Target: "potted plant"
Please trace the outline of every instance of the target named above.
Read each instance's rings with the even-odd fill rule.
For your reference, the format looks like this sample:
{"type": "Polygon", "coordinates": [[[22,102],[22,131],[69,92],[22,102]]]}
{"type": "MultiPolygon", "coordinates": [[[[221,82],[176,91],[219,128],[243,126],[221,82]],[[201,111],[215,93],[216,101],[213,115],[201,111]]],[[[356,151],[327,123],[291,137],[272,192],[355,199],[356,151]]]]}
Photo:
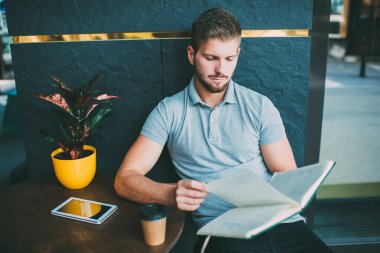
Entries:
{"type": "Polygon", "coordinates": [[[54,82],[52,86],[57,89],[57,92],[49,95],[37,94],[32,95],[55,106],[54,112],[57,120],[60,136],[49,130],[43,129],[40,131],[44,137],[43,140],[56,142],[60,147],[51,153],[52,160],[55,173],[58,180],[61,184],[70,189],[78,189],[86,187],[92,180],[95,174],[96,168],[96,150],[93,146],[85,145],[86,140],[91,134],[95,133],[100,124],[111,110],[111,99],[121,99],[120,97],[104,93],[93,87],[104,74],[98,74],[86,84],[78,88],[72,89],[56,77],[52,77],[54,82]]]}

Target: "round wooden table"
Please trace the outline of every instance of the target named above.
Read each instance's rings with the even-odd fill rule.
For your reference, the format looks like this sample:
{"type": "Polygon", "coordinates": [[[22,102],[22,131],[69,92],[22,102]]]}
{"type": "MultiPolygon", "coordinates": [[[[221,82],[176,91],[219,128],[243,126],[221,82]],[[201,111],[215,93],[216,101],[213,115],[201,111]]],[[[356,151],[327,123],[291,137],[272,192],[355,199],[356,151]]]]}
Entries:
{"type": "Polygon", "coordinates": [[[144,243],[139,218],[139,205],[119,197],[115,193],[113,187],[114,174],[97,173],[96,177],[88,187],[78,190],[70,190],[63,187],[53,176],[44,178],[31,180],[11,186],[0,191],[0,252],[66,252],[92,253],[97,252],[107,253],[114,252],[142,253],[147,252],[168,252],[174,246],[182,231],[185,214],[173,207],[168,208],[166,239],[162,245],[156,246],[149,246],[144,243]],[[100,225],[92,224],[51,215],[50,211],[71,196],[118,205],[118,210],[100,225]]]}

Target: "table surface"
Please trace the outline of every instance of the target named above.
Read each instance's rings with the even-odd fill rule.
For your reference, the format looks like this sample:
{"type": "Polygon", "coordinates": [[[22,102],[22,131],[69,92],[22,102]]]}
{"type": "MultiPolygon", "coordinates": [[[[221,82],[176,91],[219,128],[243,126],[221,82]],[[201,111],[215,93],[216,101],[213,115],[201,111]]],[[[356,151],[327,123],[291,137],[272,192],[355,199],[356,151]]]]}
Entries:
{"type": "Polygon", "coordinates": [[[168,213],[166,233],[166,239],[163,244],[156,246],[149,246],[144,243],[139,218],[139,205],[126,200],[116,195],[113,188],[114,173],[97,173],[96,177],[88,187],[78,190],[70,190],[63,187],[53,176],[31,180],[11,186],[0,191],[0,248],[2,252],[79,252],[84,253],[91,252],[126,252],[131,253],[136,252],[140,253],[147,252],[167,252],[174,246],[182,231],[184,222],[184,213],[173,207],[168,207],[168,213]],[[118,205],[118,210],[100,225],[92,224],[51,215],[51,210],[70,197],[76,197],[118,205]]]}

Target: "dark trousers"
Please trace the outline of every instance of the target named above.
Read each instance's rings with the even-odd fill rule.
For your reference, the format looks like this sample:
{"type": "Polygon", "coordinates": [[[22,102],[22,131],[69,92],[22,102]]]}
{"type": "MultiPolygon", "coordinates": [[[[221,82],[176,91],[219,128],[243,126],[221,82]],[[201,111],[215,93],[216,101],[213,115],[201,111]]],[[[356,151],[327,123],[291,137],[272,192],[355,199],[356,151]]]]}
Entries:
{"type": "MultiPolygon", "coordinates": [[[[217,237],[211,237],[205,252],[210,253],[314,253],[330,253],[332,252],[322,240],[302,221],[291,223],[283,223],[257,236],[250,239],[240,239],[217,237]]],[[[199,253],[206,237],[204,236],[199,236],[194,248],[194,253],[199,253]]]]}

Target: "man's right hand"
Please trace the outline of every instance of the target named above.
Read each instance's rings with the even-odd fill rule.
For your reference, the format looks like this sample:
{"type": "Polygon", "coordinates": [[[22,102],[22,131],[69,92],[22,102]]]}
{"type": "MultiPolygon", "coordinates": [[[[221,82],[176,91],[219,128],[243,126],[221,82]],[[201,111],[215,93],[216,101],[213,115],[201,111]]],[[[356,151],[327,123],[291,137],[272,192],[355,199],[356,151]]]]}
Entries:
{"type": "Polygon", "coordinates": [[[207,193],[206,184],[195,180],[180,180],[177,185],[177,188],[175,194],[175,199],[177,208],[181,210],[188,211],[193,211],[199,208],[201,203],[206,199],[207,193]]]}

